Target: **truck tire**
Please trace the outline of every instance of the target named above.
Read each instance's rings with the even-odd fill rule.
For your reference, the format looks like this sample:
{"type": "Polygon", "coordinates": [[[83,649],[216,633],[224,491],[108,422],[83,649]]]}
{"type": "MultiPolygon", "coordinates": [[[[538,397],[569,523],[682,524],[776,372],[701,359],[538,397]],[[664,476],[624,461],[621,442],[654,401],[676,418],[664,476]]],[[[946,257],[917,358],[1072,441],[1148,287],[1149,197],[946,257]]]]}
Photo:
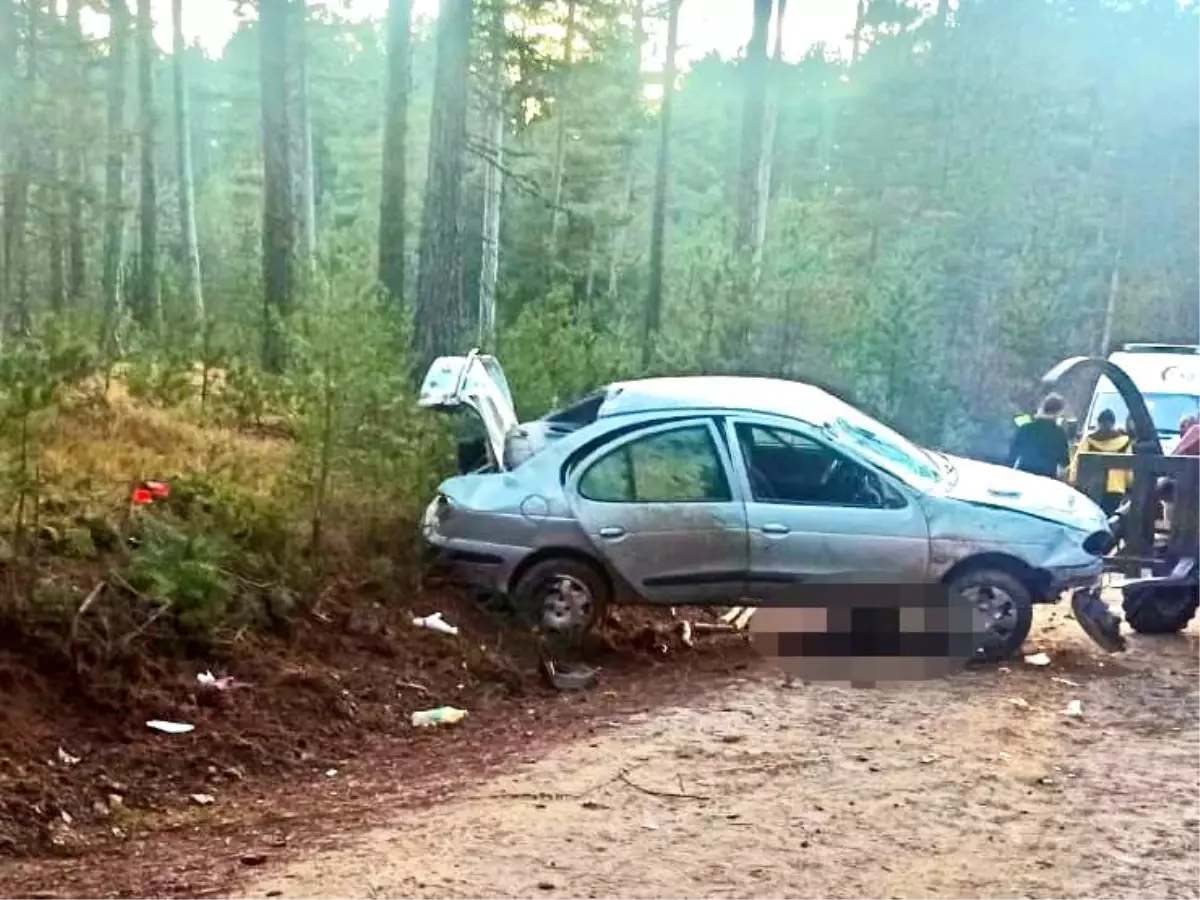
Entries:
{"type": "Polygon", "coordinates": [[[1018,653],[1032,627],[1033,603],[1030,589],[1013,575],[1003,570],[989,568],[969,569],[954,577],[948,585],[951,600],[960,599],[971,605],[976,613],[988,618],[993,624],[978,631],[975,637],[975,650],[969,661],[975,663],[994,663],[1009,660],[1018,653]]]}
{"type": "Polygon", "coordinates": [[[1194,585],[1154,586],[1150,584],[1142,584],[1127,590],[1122,605],[1126,622],[1139,634],[1173,634],[1184,629],[1195,615],[1200,604],[1200,588],[1194,585]]]}

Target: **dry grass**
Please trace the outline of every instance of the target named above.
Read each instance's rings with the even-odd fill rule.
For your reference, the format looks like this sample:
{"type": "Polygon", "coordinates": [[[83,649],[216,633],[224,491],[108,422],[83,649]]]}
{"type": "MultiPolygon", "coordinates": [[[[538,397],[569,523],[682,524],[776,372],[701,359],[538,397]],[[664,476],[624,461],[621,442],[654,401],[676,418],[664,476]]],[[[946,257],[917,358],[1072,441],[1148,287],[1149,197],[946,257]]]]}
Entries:
{"type": "Polygon", "coordinates": [[[105,392],[102,385],[88,385],[48,413],[39,430],[39,465],[44,494],[83,507],[79,512],[119,509],[126,501],[132,479],[165,479],[193,473],[219,474],[252,494],[267,497],[276,493],[282,475],[294,451],[294,444],[280,438],[242,432],[202,421],[198,413],[185,409],[159,409],[132,398],[119,380],[114,380],[105,392]]]}

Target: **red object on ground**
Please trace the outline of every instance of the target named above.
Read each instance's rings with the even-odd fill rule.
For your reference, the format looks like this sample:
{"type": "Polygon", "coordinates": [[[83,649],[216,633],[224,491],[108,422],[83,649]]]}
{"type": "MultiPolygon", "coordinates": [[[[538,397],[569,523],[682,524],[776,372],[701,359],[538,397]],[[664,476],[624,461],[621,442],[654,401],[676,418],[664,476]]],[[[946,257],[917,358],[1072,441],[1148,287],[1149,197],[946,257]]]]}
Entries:
{"type": "Polygon", "coordinates": [[[133,491],[132,499],[133,505],[147,505],[152,504],[154,500],[154,496],[152,492],[145,488],[138,488],[133,491]]]}
{"type": "Polygon", "coordinates": [[[144,484],[144,488],[152,494],[154,498],[161,499],[169,496],[169,487],[166,483],[157,481],[149,481],[144,484]]]}

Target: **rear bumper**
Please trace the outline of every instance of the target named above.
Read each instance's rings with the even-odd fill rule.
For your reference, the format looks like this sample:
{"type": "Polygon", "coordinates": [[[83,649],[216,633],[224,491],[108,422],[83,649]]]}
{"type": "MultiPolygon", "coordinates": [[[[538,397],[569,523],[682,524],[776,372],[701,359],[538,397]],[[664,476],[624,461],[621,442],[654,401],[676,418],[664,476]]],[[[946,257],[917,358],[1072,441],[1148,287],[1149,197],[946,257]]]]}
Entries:
{"type": "Polygon", "coordinates": [[[485,545],[472,542],[467,546],[454,541],[432,541],[426,538],[423,549],[423,560],[430,571],[461,585],[496,593],[506,592],[512,574],[522,555],[511,552],[516,548],[507,548],[500,545],[485,545]]]}

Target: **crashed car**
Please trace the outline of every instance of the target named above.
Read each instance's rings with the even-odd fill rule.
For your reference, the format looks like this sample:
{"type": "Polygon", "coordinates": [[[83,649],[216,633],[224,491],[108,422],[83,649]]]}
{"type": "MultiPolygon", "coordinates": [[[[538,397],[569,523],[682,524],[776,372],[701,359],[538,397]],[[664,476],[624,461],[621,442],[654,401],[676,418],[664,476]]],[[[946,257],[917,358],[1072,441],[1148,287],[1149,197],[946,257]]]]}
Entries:
{"type": "Polygon", "coordinates": [[[1066,588],[1096,585],[1111,538],[1105,515],[1093,501],[1061,482],[921,448],[863,412],[815,386],[792,381],[738,376],[665,377],[614,383],[534,422],[519,423],[507,381],[496,359],[473,353],[437,359],[426,376],[418,402],[429,409],[474,411],[483,424],[487,454],[475,470],[444,480],[421,520],[423,537],[432,556],[467,585],[508,598],[532,626],[555,633],[589,629],[609,603],[638,602],[663,606],[783,604],[796,584],[867,581],[941,584],[972,605],[980,660],[1003,660],[1017,652],[1030,630],[1034,603],[1055,601],[1066,588]]]}

